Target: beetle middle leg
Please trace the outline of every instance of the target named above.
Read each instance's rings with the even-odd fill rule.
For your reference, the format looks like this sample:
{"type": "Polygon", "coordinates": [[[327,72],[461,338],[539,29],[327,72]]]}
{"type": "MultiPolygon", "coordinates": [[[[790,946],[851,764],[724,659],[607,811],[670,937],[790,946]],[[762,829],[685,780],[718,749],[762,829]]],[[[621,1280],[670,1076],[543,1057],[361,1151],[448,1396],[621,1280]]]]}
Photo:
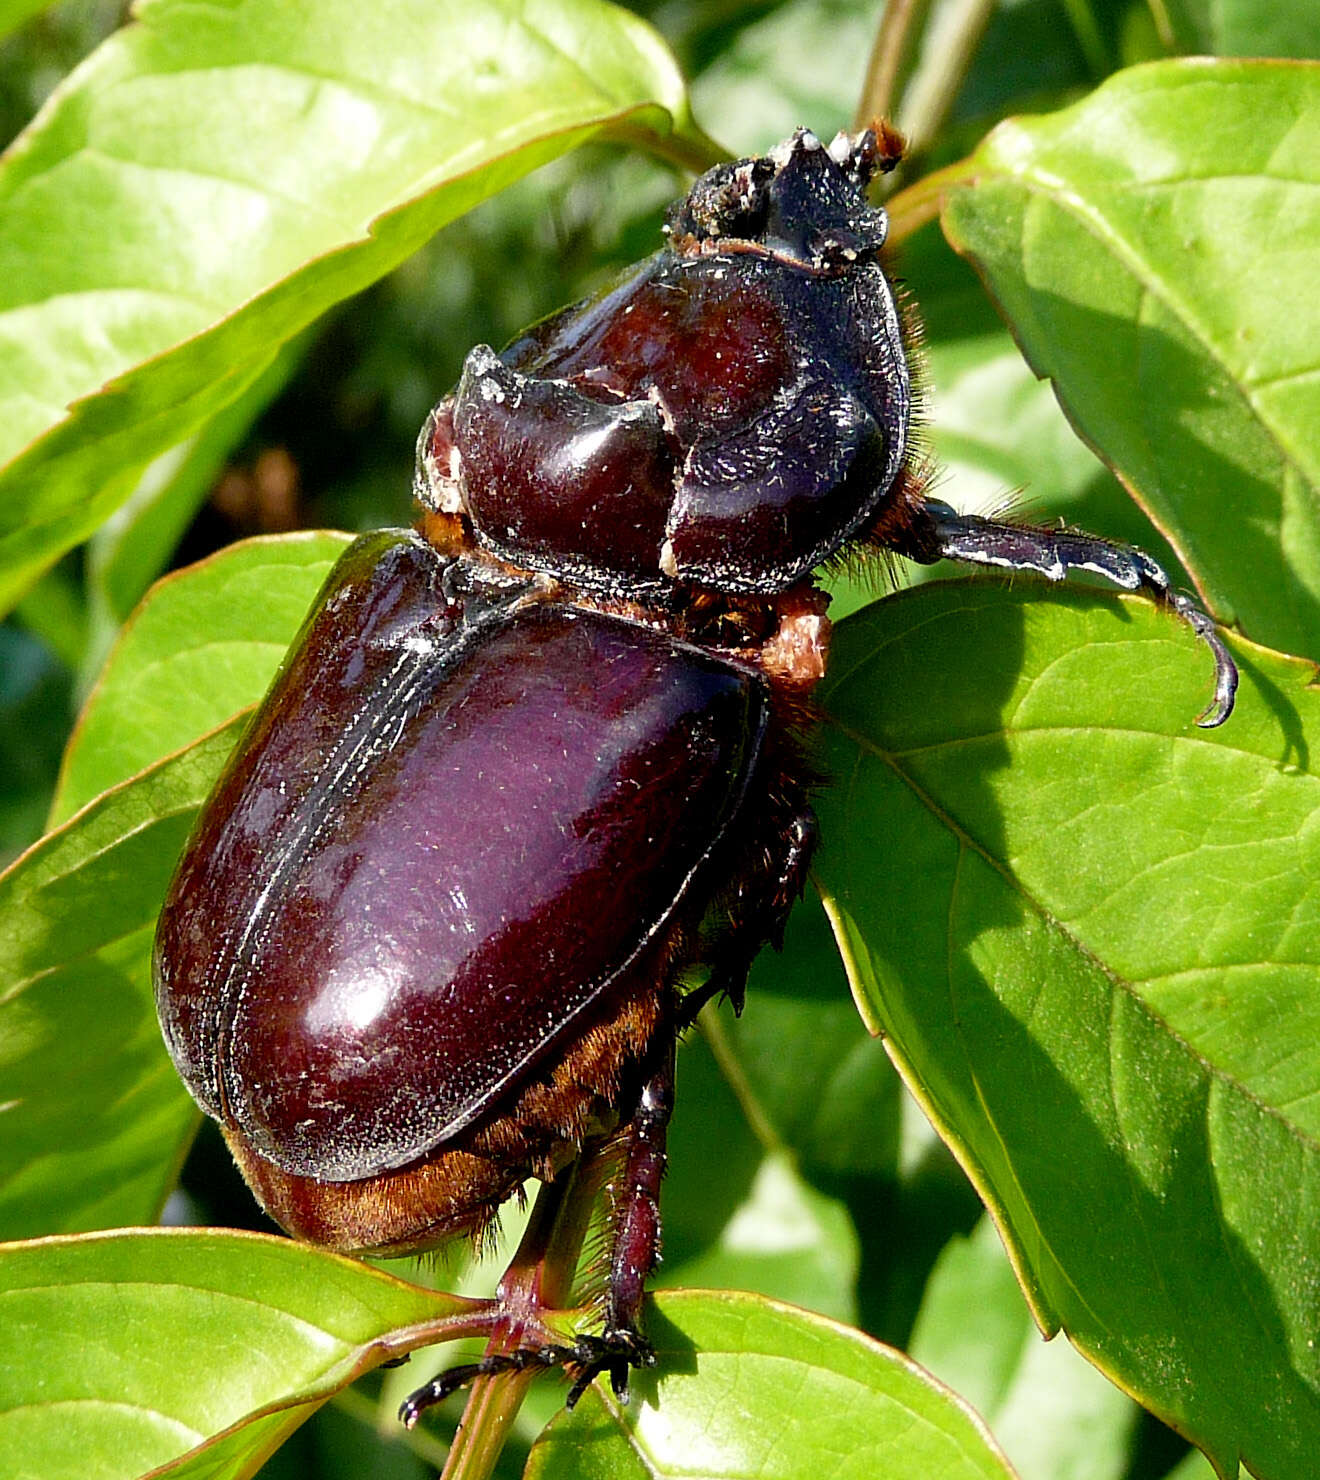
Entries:
{"type": "Polygon", "coordinates": [[[1125,591],[1144,591],[1186,623],[1211,650],[1215,663],[1215,692],[1211,703],[1196,721],[1201,728],[1215,728],[1232,713],[1238,680],[1237,668],[1210,617],[1189,597],[1175,590],[1164,567],[1136,547],[1073,530],[1032,527],[988,517],[961,513],[936,500],[926,499],[924,504],[930,522],[917,530],[900,552],[926,565],[942,558],[1012,570],[1036,572],[1055,582],[1063,579],[1071,570],[1082,570],[1097,574],[1125,591]]]}
{"type": "Polygon", "coordinates": [[[781,950],[789,913],[805,889],[809,865],[818,839],[819,826],[814,811],[803,802],[774,832],[777,856],[774,866],[759,870],[750,881],[743,879],[731,908],[732,920],[721,939],[707,954],[710,971],[705,982],[685,994],[676,1012],[679,1033],[692,1026],[704,1005],[723,994],[740,1017],[744,1003],[747,978],[755,958],[767,942],[781,950]]]}

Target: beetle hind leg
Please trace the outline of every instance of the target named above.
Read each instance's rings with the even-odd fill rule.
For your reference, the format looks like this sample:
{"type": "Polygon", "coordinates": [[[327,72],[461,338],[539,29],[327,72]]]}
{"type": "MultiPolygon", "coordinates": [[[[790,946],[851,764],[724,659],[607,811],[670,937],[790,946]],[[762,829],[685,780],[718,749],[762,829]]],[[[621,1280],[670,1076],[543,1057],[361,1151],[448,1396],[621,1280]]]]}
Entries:
{"type": "Polygon", "coordinates": [[[1202,729],[1220,726],[1232,713],[1238,681],[1238,670],[1213,621],[1191,598],[1175,590],[1165,569],[1137,547],[1068,529],[1048,529],[1019,525],[988,517],[961,513],[934,499],[923,502],[931,521],[912,544],[900,550],[921,563],[932,563],[941,558],[1040,574],[1053,581],[1062,580],[1071,570],[1084,570],[1103,577],[1125,591],[1143,591],[1178,617],[1211,649],[1215,664],[1215,688],[1213,700],[1196,721],[1202,729]]]}
{"type": "MultiPolygon", "coordinates": [[[[568,1369],[574,1380],[565,1404],[571,1410],[597,1375],[607,1372],[616,1398],[627,1403],[630,1370],[655,1366],[656,1354],[639,1327],[647,1279],[659,1261],[660,1235],[659,1193],[667,1162],[665,1142],[673,1107],[675,1032],[673,1019],[662,1020],[642,1068],[642,1077],[632,1113],[600,1155],[608,1156],[617,1167],[604,1186],[611,1228],[603,1332],[581,1335],[570,1343],[535,1341],[507,1351],[492,1351],[477,1361],[449,1368],[409,1396],[398,1413],[405,1427],[413,1428],[424,1411],[480,1377],[561,1367],[568,1369]]],[[[534,1309],[505,1311],[505,1319],[514,1329],[542,1330],[534,1309]]]]}

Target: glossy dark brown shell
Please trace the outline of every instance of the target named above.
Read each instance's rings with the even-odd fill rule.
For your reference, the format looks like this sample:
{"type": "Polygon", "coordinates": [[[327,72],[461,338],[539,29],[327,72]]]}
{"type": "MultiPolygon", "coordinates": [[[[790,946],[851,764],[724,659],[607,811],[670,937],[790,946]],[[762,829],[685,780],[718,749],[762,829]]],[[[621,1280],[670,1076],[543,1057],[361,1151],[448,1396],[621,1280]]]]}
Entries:
{"type": "Polygon", "coordinates": [[[675,579],[728,593],[773,593],[807,576],[900,495],[913,400],[899,314],[879,256],[886,223],[855,180],[806,134],[783,145],[756,213],[723,218],[706,200],[729,194],[721,170],[702,178],[676,215],[673,244],[626,274],[615,287],[536,326],[498,357],[484,345],[471,352],[455,395],[435,410],[419,445],[418,494],[431,507],[465,511],[481,544],[516,564],[644,598],[675,579]]]}
{"type": "Polygon", "coordinates": [[[522,1083],[610,990],[685,901],[699,903],[716,883],[697,880],[739,807],[758,756],[768,703],[760,679],[655,630],[588,610],[525,600],[526,583],[494,587],[468,561],[446,559],[406,532],[360,539],[343,557],[247,738],[200,820],[161,915],[156,954],[158,1008],[173,1057],[197,1099],[286,1172],[346,1182],[421,1159],[522,1083]]]}

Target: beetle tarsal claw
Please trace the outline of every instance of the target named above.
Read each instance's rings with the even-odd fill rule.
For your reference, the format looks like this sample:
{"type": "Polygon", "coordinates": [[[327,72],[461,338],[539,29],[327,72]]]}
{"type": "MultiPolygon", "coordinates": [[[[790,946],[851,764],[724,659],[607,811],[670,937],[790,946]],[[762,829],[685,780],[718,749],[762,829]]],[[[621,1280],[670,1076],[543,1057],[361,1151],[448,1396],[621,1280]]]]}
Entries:
{"type": "Polygon", "coordinates": [[[629,1369],[655,1367],[657,1359],[653,1348],[638,1331],[624,1328],[597,1335],[580,1335],[572,1345],[549,1343],[518,1348],[510,1352],[489,1354],[479,1360],[447,1369],[407,1397],[400,1407],[398,1416],[406,1428],[413,1428],[424,1412],[479,1378],[560,1366],[574,1370],[574,1380],[565,1405],[571,1410],[598,1375],[608,1372],[615,1397],[624,1404],[629,1403],[629,1369]]]}
{"type": "Polygon", "coordinates": [[[629,1374],[632,1367],[649,1368],[656,1366],[657,1359],[653,1348],[638,1331],[628,1328],[620,1328],[598,1336],[582,1336],[575,1345],[572,1364],[577,1370],[577,1375],[565,1405],[570,1411],[598,1375],[608,1372],[615,1397],[623,1404],[630,1402],[629,1374]]]}

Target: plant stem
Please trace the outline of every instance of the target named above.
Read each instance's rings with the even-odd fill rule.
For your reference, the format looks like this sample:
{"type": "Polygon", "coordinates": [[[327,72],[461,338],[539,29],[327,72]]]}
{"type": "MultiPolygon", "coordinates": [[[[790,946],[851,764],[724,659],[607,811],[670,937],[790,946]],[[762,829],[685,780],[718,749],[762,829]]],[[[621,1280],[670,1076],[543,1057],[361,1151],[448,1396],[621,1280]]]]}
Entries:
{"type": "Polygon", "coordinates": [[[610,126],[602,136],[613,142],[629,148],[641,149],[681,170],[699,175],[715,165],[731,158],[729,152],[690,120],[679,120],[672,132],[662,135],[650,129],[623,122],[610,126]]]}
{"type": "Polygon", "coordinates": [[[698,1014],[698,1024],[726,1081],[737,1099],[756,1138],[766,1153],[781,1153],[787,1149],[751,1085],[731,1043],[725,1024],[714,1002],[708,1002],[698,1014]]]}
{"type": "Polygon", "coordinates": [[[887,0],[876,33],[854,119],[854,129],[862,130],[877,119],[888,118],[893,108],[898,75],[909,48],[910,38],[929,0],[887,0]]]}
{"type": "Polygon", "coordinates": [[[1152,16],[1161,45],[1170,56],[1178,51],[1178,39],[1165,0],[1148,0],[1148,6],[1152,16]]]}
{"type": "Polygon", "coordinates": [[[937,25],[928,32],[922,58],[905,94],[898,122],[908,141],[911,154],[916,155],[928,148],[938,134],[953,106],[985,27],[995,6],[995,0],[952,0],[940,12],[937,25]]]}
{"type": "Polygon", "coordinates": [[[886,205],[889,221],[888,243],[897,245],[939,214],[946,190],[953,185],[970,181],[974,177],[970,159],[965,159],[923,177],[912,185],[897,192],[886,205]]]}
{"type": "MultiPolygon", "coordinates": [[[[526,1231],[498,1289],[499,1323],[487,1346],[487,1355],[505,1354],[523,1345],[531,1332],[534,1340],[543,1340],[545,1319],[567,1303],[589,1220],[594,1191],[593,1179],[582,1174],[582,1158],[552,1182],[541,1185],[526,1231]]],[[[531,1369],[475,1379],[440,1480],[489,1480],[535,1372],[531,1369]]]]}
{"type": "Polygon", "coordinates": [[[1104,41],[1091,6],[1087,0],[1062,0],[1071,25],[1094,81],[1098,84],[1113,68],[1104,41]]]}

